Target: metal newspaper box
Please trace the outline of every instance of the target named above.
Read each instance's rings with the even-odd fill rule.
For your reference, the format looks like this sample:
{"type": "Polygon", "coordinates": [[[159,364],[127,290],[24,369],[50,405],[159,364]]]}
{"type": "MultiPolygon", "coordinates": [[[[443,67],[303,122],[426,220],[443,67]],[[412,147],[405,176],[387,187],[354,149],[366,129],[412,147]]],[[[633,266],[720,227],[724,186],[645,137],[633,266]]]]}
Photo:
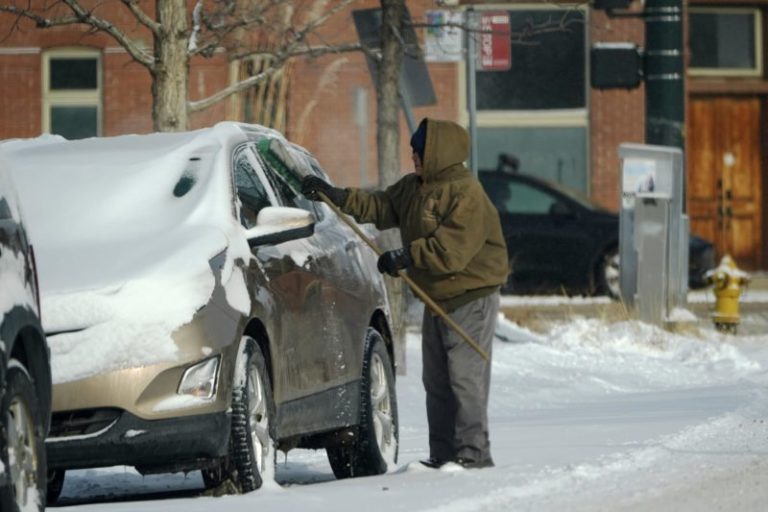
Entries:
{"type": "Polygon", "coordinates": [[[629,307],[637,308],[644,320],[659,324],[665,321],[674,308],[685,306],[688,286],[688,272],[689,222],[683,211],[684,198],[683,153],[679,148],[633,144],[623,144],[618,148],[621,161],[619,254],[620,258],[620,285],[622,298],[629,307]]]}

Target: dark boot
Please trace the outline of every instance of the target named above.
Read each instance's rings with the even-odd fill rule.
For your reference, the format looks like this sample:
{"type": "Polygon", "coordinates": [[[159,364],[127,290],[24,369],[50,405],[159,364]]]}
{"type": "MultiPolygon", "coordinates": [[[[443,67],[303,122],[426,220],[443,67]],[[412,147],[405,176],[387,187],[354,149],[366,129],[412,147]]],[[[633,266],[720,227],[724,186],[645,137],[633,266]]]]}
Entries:
{"type": "Polygon", "coordinates": [[[485,459],[479,460],[475,460],[464,457],[457,457],[453,462],[461,466],[466,469],[480,469],[485,468],[494,467],[495,465],[493,461],[490,457],[485,459]]]}
{"type": "Polygon", "coordinates": [[[423,465],[432,469],[438,469],[447,463],[448,461],[443,460],[431,457],[427,459],[418,461],[423,465]]]}

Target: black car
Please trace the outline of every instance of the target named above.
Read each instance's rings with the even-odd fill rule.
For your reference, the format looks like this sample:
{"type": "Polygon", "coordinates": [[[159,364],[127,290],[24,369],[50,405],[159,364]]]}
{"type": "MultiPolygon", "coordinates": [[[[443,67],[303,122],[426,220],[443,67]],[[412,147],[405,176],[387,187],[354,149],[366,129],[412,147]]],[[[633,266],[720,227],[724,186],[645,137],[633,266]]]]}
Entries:
{"type": "MultiPolygon", "coordinates": [[[[508,250],[512,271],[503,292],[516,294],[531,293],[606,294],[614,298],[619,296],[619,261],[618,254],[619,220],[618,215],[557,184],[527,174],[495,170],[479,172],[479,178],[492,202],[498,209],[508,250]]],[[[694,288],[705,286],[703,274],[714,266],[714,249],[711,243],[691,235],[689,255],[689,287],[694,288]]]]}
{"type": "Polygon", "coordinates": [[[16,196],[4,169],[0,167],[0,511],[42,510],[45,506],[46,494],[46,452],[43,445],[50,423],[51,397],[51,377],[48,349],[39,318],[38,288],[33,255],[21,222],[16,196]]]}

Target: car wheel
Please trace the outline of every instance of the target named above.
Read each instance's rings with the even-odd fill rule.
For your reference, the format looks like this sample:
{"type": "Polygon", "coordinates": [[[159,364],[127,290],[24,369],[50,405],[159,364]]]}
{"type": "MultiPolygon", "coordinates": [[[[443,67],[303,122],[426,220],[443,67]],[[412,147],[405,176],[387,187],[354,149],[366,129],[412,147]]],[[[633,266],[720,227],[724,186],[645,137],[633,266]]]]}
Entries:
{"type": "Polygon", "coordinates": [[[48,470],[47,487],[47,505],[51,505],[56,503],[62,491],[65,477],[65,470],[63,469],[48,470]]]}
{"type": "Polygon", "coordinates": [[[250,492],[261,487],[266,479],[274,479],[274,466],[275,456],[274,443],[270,433],[271,421],[274,416],[274,407],[271,387],[264,357],[256,342],[251,338],[246,337],[241,344],[241,353],[239,354],[233,391],[232,408],[231,452],[230,457],[236,471],[233,479],[243,493],[250,492]]]}
{"type": "Polygon", "coordinates": [[[605,251],[600,257],[597,267],[597,273],[596,280],[598,293],[606,294],[613,299],[619,299],[620,295],[620,277],[618,247],[612,247],[605,251]]]}
{"type": "Polygon", "coordinates": [[[0,510],[44,510],[45,504],[46,463],[44,444],[43,419],[29,374],[21,364],[12,359],[6,374],[6,388],[0,409],[0,418],[3,422],[6,449],[2,455],[10,478],[10,485],[0,489],[0,510]]]}
{"type": "Polygon", "coordinates": [[[352,477],[382,474],[393,468],[397,460],[399,437],[398,415],[393,368],[381,334],[373,328],[369,328],[366,334],[360,403],[360,422],[349,441],[327,447],[328,458],[335,476],[340,479],[352,477]]]}

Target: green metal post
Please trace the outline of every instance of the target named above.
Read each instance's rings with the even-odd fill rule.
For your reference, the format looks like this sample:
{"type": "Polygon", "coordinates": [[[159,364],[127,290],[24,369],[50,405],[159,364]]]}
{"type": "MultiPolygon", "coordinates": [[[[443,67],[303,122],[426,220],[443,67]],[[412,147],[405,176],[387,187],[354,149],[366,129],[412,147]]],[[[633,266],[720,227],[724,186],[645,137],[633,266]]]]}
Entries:
{"type": "Polygon", "coordinates": [[[647,0],[644,7],[645,21],[645,58],[646,140],[646,144],[672,146],[684,149],[685,103],[683,54],[683,0],[647,0]]]}

